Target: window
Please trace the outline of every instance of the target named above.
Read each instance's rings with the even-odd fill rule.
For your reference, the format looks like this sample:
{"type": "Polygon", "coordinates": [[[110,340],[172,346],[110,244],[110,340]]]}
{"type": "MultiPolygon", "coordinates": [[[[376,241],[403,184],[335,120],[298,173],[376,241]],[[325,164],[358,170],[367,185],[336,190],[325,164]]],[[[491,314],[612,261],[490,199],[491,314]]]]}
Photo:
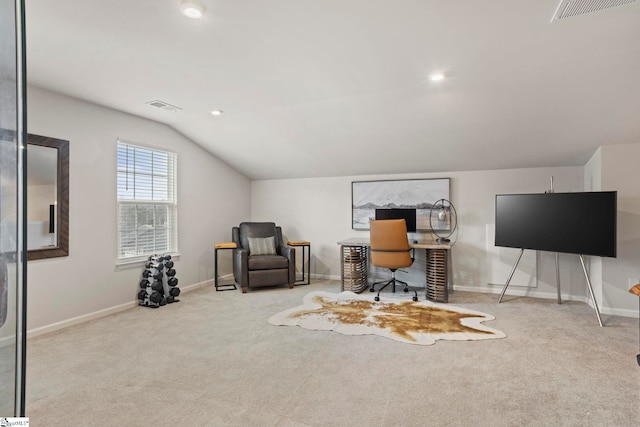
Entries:
{"type": "Polygon", "coordinates": [[[118,214],[118,260],[124,260],[159,253],[177,252],[177,155],[173,153],[152,149],[118,141],[117,148],[117,192],[118,214]]]}

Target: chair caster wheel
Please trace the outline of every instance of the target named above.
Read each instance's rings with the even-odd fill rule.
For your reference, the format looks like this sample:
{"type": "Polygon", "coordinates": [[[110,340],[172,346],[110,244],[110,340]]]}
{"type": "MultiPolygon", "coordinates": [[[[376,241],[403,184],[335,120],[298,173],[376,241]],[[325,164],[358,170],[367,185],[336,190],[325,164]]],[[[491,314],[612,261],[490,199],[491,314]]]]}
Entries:
{"type": "Polygon", "coordinates": [[[404,292],[407,293],[409,292],[409,289],[408,288],[404,288],[404,292]]]}
{"type": "Polygon", "coordinates": [[[413,299],[413,301],[418,301],[418,297],[415,296],[411,299],[413,299]]]}
{"type": "Polygon", "coordinates": [[[380,298],[377,296],[375,296],[374,299],[376,302],[380,301],[380,298]]]}
{"type": "Polygon", "coordinates": [[[371,292],[375,292],[374,288],[373,287],[368,290],[371,292]]]}

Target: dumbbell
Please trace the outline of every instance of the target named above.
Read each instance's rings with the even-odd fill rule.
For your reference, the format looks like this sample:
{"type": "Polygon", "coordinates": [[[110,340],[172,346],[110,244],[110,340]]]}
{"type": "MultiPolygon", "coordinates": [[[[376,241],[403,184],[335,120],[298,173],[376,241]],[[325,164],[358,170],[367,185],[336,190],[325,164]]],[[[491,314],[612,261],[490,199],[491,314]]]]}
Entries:
{"type": "Polygon", "coordinates": [[[142,280],[141,280],[139,285],[141,286],[139,287],[144,289],[149,285],[149,281],[145,279],[144,279],[142,280]]]}
{"type": "Polygon", "coordinates": [[[152,275],[152,273],[149,269],[145,269],[142,274],[143,277],[146,278],[147,278],[152,275]]]}
{"type": "Polygon", "coordinates": [[[154,303],[159,303],[162,301],[163,297],[161,293],[157,291],[153,291],[149,297],[149,300],[154,303]]]}
{"type": "Polygon", "coordinates": [[[169,259],[170,261],[172,257],[170,256],[172,255],[164,255],[164,259],[168,261],[169,259]]]}
{"type": "Polygon", "coordinates": [[[153,291],[162,291],[163,289],[163,285],[162,281],[158,280],[156,280],[151,287],[153,291]]]}
{"type": "Polygon", "coordinates": [[[174,287],[178,285],[178,279],[174,277],[172,277],[168,279],[168,285],[172,287],[174,287]]]}
{"type": "Polygon", "coordinates": [[[174,296],[171,296],[171,295],[167,297],[166,300],[167,303],[173,303],[175,299],[174,300],[174,296]]]}
{"type": "Polygon", "coordinates": [[[163,273],[161,271],[157,271],[152,277],[157,280],[161,280],[163,276],[163,273]]]}
{"type": "Polygon", "coordinates": [[[138,293],[138,299],[140,300],[144,300],[147,294],[145,290],[140,290],[138,293]]]}
{"type": "Polygon", "coordinates": [[[180,295],[180,289],[176,287],[172,287],[169,291],[169,294],[174,297],[176,297],[180,295]]]}
{"type": "Polygon", "coordinates": [[[169,269],[173,268],[174,264],[174,262],[170,260],[167,261],[163,264],[169,269]]]}
{"type": "Polygon", "coordinates": [[[168,277],[172,277],[176,275],[176,271],[173,269],[168,269],[166,273],[168,277]]]}

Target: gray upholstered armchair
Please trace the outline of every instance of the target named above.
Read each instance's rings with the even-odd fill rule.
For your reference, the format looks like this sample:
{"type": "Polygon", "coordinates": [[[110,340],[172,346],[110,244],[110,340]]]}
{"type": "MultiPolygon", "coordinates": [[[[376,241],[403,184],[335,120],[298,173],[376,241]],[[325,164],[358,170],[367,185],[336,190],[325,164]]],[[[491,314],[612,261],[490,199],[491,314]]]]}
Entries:
{"type": "Polygon", "coordinates": [[[246,293],[249,287],[256,287],[288,284],[290,288],[294,288],[295,278],[295,249],[286,245],[283,241],[281,227],[277,226],[272,222],[244,222],[232,229],[232,239],[237,245],[233,260],[233,267],[235,280],[240,285],[242,292],[246,293]]]}

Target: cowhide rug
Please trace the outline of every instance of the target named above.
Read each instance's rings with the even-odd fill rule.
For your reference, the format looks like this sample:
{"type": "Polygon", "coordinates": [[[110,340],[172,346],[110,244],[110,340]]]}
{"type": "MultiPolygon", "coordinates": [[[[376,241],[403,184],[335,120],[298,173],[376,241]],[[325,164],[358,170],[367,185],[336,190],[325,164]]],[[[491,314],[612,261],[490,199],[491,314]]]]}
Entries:
{"type": "Polygon", "coordinates": [[[352,292],[344,292],[337,294],[320,291],[307,293],[303,299],[303,305],[276,314],[268,320],[272,325],[295,326],[313,330],[330,330],[347,335],[366,335],[373,334],[407,343],[422,345],[432,345],[438,340],[477,340],[502,338],[506,336],[503,332],[484,326],[482,322],[496,319],[489,314],[444,304],[438,304],[427,301],[415,301],[381,297],[381,302],[375,302],[370,294],[359,295],[352,292]]]}

